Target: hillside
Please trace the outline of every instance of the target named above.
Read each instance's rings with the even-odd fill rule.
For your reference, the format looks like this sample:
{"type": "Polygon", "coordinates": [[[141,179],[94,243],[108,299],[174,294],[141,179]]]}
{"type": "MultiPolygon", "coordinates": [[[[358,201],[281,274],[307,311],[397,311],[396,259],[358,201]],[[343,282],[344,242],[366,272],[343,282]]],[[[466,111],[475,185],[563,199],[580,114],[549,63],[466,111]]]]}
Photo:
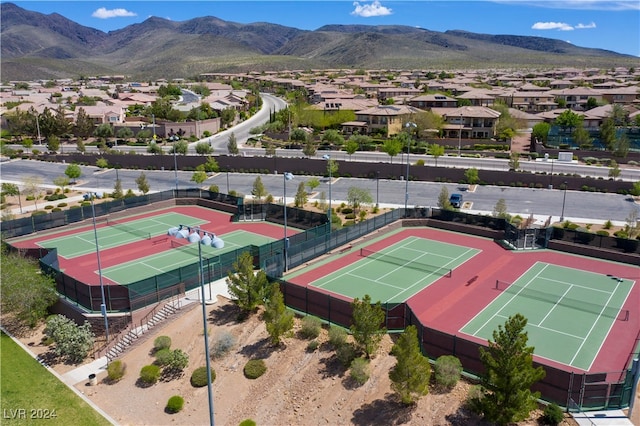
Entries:
{"type": "Polygon", "coordinates": [[[189,77],[208,72],[238,72],[318,68],[413,69],[454,68],[586,66],[590,67],[637,66],[637,58],[609,51],[575,46],[567,42],[539,37],[477,34],[459,30],[440,32],[405,26],[329,25],[310,31],[264,22],[241,24],[206,16],[180,22],[156,17],[107,33],[80,25],[58,14],[47,15],[23,9],[12,3],[2,3],[0,7],[2,23],[1,35],[2,77],[4,81],[57,78],[76,78],[82,75],[124,74],[132,78],[189,77]]]}

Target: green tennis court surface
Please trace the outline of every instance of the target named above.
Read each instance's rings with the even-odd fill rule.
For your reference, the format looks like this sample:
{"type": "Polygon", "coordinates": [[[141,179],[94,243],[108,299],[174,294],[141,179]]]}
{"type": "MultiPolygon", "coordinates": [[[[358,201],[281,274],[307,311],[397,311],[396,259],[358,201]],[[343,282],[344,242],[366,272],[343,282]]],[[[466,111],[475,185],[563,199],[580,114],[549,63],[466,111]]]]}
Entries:
{"type": "MultiPolygon", "coordinates": [[[[125,285],[163,274],[198,261],[198,243],[187,244],[184,240],[179,240],[169,237],[166,243],[169,248],[165,251],[154,255],[136,259],[125,263],[102,269],[102,275],[119,284],[125,285]]],[[[225,245],[223,249],[217,249],[210,246],[199,245],[204,259],[213,258],[225,253],[250,245],[262,245],[275,240],[272,238],[245,231],[235,231],[230,233],[218,236],[224,240],[225,245]]],[[[180,281],[176,275],[173,280],[180,281]]]]}
{"type": "Polygon", "coordinates": [[[363,257],[356,262],[311,283],[311,285],[352,298],[361,298],[368,293],[374,301],[401,303],[442,277],[450,277],[456,268],[480,252],[480,250],[440,242],[417,237],[408,237],[380,251],[373,252],[363,249],[359,254],[363,257]]]}
{"type": "Polygon", "coordinates": [[[629,312],[621,309],[632,289],[635,281],[539,262],[512,284],[496,283],[497,291],[504,288],[498,297],[459,331],[487,340],[492,338],[492,333],[512,315],[519,313],[529,319],[526,328],[529,339],[528,344],[535,347],[535,355],[588,371],[615,321],[628,321],[629,312]]]}
{"type": "MultiPolygon", "coordinates": [[[[160,235],[166,234],[169,228],[182,224],[193,226],[201,225],[208,222],[187,215],[171,212],[141,219],[125,221],[121,219],[117,221],[112,220],[99,222],[98,225],[107,224],[108,226],[97,228],[99,248],[103,250],[127,244],[160,235]]],[[[69,259],[95,252],[95,238],[93,229],[71,235],[40,241],[38,245],[44,248],[57,248],[59,256],[69,259]]]]}

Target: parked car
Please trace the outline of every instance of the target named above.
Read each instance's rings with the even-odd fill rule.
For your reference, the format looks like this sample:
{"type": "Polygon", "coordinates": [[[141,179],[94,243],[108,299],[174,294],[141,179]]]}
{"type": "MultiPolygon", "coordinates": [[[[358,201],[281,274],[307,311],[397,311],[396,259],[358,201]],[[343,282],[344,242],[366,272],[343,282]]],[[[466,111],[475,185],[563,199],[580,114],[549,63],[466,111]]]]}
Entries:
{"type": "Polygon", "coordinates": [[[453,193],[450,197],[449,201],[451,205],[455,208],[461,208],[463,203],[463,198],[462,194],[457,193],[453,193]]]}

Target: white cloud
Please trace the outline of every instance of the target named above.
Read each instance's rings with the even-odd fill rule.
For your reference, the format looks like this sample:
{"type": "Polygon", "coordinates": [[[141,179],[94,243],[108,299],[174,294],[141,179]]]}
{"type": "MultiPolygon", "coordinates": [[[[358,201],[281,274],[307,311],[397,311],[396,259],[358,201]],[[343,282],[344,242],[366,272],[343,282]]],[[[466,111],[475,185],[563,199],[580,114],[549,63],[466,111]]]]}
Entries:
{"type": "Polygon", "coordinates": [[[574,29],[571,25],[561,22],[536,22],[532,27],[532,29],[539,30],[553,30],[566,31],[570,31],[574,29]]]}
{"type": "Polygon", "coordinates": [[[576,29],[589,29],[596,28],[596,26],[595,22],[592,22],[588,24],[584,24],[580,23],[575,26],[576,29]]]}
{"type": "Polygon", "coordinates": [[[358,2],[354,2],[355,9],[350,13],[353,15],[363,17],[369,17],[384,16],[392,14],[392,10],[389,8],[382,5],[379,0],[375,0],[370,4],[364,4],[362,5],[358,2]]]}
{"type": "Polygon", "coordinates": [[[588,10],[625,11],[632,10],[640,10],[640,3],[636,0],[545,0],[490,0],[497,3],[520,5],[533,6],[546,8],[559,9],[588,10]]]}
{"type": "Polygon", "coordinates": [[[122,8],[112,9],[106,9],[105,6],[97,9],[93,12],[91,16],[95,18],[104,19],[114,18],[119,17],[130,17],[137,16],[137,14],[122,8]]]}

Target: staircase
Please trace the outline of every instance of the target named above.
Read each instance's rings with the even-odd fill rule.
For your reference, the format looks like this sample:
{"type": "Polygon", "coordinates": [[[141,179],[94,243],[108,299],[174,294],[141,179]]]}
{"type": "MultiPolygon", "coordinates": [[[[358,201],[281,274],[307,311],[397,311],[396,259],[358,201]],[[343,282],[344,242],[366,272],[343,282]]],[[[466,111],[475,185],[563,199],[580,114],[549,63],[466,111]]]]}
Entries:
{"type": "Polygon", "coordinates": [[[180,300],[175,300],[161,306],[159,305],[142,319],[139,326],[132,324],[126,332],[123,331],[115,340],[111,342],[105,355],[109,361],[114,360],[124,352],[138,339],[156,326],[177,313],[182,308],[182,304],[180,300]]]}

